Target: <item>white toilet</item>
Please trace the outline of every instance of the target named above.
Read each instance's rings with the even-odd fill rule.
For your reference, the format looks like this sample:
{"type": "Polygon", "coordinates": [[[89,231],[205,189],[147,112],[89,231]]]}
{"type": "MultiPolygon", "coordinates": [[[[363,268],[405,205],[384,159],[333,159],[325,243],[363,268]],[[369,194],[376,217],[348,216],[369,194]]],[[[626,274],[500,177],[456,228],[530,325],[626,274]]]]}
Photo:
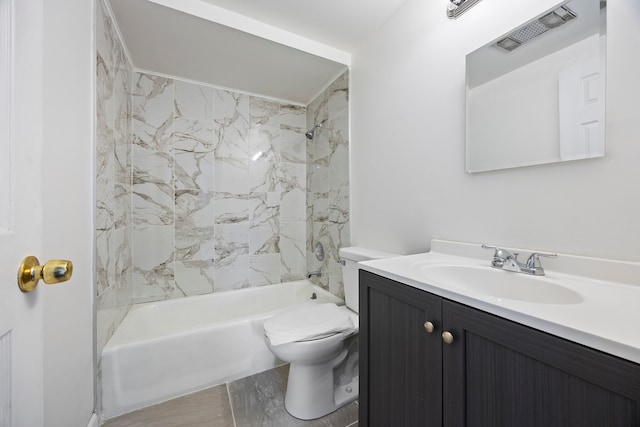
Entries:
{"type": "Polygon", "coordinates": [[[318,418],[334,411],[356,399],[358,395],[358,344],[357,340],[358,324],[358,273],[357,262],[392,257],[398,255],[357,247],[341,248],[339,254],[343,263],[343,276],[346,306],[337,306],[333,303],[304,305],[280,313],[265,321],[264,326],[266,343],[275,356],[284,361],[290,363],[290,368],[284,406],[292,416],[305,420],[318,418]]]}

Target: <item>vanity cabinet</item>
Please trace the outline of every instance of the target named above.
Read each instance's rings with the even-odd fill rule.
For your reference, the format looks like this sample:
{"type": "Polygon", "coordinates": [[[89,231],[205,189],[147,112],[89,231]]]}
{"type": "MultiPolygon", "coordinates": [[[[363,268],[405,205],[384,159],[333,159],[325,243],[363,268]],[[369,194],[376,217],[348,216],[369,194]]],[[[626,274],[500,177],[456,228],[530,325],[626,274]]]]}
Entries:
{"type": "Polygon", "coordinates": [[[561,427],[615,427],[640,426],[640,365],[607,354],[385,278],[366,271],[360,270],[360,423],[364,426],[410,426],[561,427]],[[448,342],[443,339],[443,332],[449,332],[448,342]]]}

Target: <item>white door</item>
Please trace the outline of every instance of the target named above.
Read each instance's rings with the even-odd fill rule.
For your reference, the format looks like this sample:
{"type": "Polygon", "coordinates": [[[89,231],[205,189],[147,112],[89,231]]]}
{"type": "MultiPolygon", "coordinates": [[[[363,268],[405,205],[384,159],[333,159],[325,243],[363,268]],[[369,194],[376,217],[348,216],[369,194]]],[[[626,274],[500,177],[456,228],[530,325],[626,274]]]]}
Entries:
{"type": "Polygon", "coordinates": [[[0,426],[43,426],[43,357],[42,292],[23,293],[17,286],[17,272],[20,261],[26,255],[38,255],[42,246],[42,226],[41,179],[43,112],[43,73],[42,0],[0,0],[0,219],[0,426]]]}
{"type": "Polygon", "coordinates": [[[604,156],[605,142],[605,133],[604,67],[599,59],[593,59],[584,61],[571,67],[566,68],[559,73],[559,113],[560,157],[562,161],[604,156]]]}

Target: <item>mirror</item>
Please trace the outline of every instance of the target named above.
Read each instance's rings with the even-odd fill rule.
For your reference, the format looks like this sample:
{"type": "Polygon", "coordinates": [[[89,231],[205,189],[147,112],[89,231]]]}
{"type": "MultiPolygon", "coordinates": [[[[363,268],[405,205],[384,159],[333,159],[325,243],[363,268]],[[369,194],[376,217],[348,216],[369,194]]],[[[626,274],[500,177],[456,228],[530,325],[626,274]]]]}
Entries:
{"type": "Polygon", "coordinates": [[[571,0],[516,28],[498,39],[467,55],[466,60],[466,172],[471,173],[605,156],[605,91],[606,1],[596,0],[571,0]]]}

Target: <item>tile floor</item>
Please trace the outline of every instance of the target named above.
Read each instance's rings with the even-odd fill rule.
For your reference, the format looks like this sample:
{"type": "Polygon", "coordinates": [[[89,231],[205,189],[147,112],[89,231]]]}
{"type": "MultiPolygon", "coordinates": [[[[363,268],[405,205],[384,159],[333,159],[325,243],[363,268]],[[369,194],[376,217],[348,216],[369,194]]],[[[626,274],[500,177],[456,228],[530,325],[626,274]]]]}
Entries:
{"type": "Polygon", "coordinates": [[[284,398],[288,374],[288,364],[280,367],[226,384],[221,385],[108,420],[102,427],[160,427],[179,426],[238,427],[358,427],[358,402],[353,402],[337,411],[322,418],[310,421],[299,420],[289,415],[284,408],[284,398]]]}

